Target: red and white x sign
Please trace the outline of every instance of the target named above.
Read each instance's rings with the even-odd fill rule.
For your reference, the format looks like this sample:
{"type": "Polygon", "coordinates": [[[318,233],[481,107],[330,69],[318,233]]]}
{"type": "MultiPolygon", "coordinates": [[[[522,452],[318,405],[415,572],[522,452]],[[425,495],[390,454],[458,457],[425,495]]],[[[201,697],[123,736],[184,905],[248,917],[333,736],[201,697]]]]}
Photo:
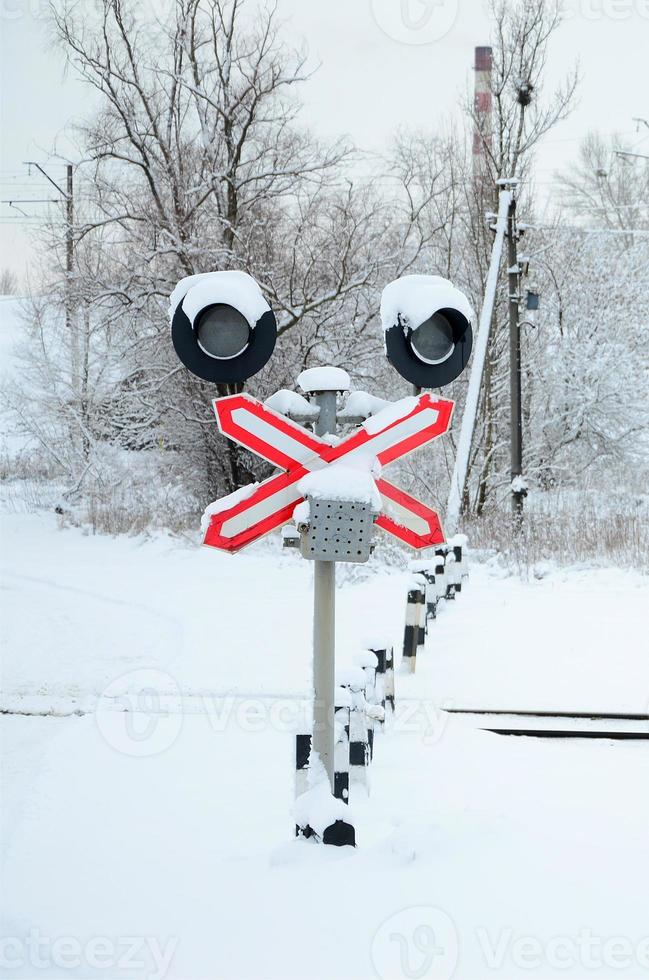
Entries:
{"type": "MultiPolygon", "coordinates": [[[[368,421],[334,446],[247,394],[227,396],[213,401],[217,422],[222,433],[284,471],[265,480],[247,495],[212,514],[204,539],[204,544],[234,553],[289,521],[297,504],[303,500],[297,485],[304,476],[339,461],[358,466],[375,459],[383,466],[409,453],[447,431],[450,424],[454,403],[445,399],[434,399],[426,393],[418,396],[412,411],[393,419],[387,411],[382,427],[380,416],[368,421]]],[[[420,549],[444,542],[444,538],[437,512],[380,477],[376,482],[384,506],[375,523],[414,548],[420,549]]]]}

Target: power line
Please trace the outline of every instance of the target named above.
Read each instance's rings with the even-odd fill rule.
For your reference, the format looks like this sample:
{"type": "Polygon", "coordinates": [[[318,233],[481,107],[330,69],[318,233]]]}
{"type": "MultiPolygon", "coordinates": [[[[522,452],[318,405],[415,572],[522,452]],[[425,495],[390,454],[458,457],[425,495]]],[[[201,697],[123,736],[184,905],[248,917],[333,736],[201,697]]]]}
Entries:
{"type": "MultiPolygon", "coordinates": [[[[578,226],[561,225],[561,230],[587,234],[632,235],[649,235],[649,229],[619,229],[597,228],[585,228],[578,226]]],[[[526,224],[528,229],[539,230],[548,230],[556,232],[560,227],[557,225],[526,224]]]]}
{"type": "Polygon", "coordinates": [[[645,154],[641,154],[629,151],[615,150],[614,153],[618,156],[639,158],[649,160],[649,155],[645,154]]]}
{"type": "Polygon", "coordinates": [[[65,189],[54,180],[37,161],[24,161],[28,168],[28,175],[31,175],[31,167],[35,167],[58,192],[65,202],[66,225],[66,290],[65,311],[66,329],[70,332],[72,325],[71,280],[73,272],[74,252],[74,225],[73,165],[69,163],[65,164],[66,170],[66,184],[65,189]]]}

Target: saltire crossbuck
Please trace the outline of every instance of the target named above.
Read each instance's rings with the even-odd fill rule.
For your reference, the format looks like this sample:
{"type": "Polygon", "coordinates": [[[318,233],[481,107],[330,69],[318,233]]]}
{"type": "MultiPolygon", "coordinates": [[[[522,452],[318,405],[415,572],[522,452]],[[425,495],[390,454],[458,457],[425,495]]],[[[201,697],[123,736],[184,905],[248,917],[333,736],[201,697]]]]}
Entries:
{"type": "MultiPolygon", "coordinates": [[[[375,458],[382,467],[408,454],[446,432],[450,424],[454,402],[425,393],[418,396],[414,409],[399,418],[390,418],[388,411],[382,428],[380,417],[372,419],[332,446],[326,441],[247,394],[227,396],[213,400],[219,430],[226,436],[283,470],[259,484],[247,495],[234,494],[232,506],[227,506],[227,497],[221,502],[225,507],[211,514],[203,544],[234,553],[291,520],[295,508],[303,499],[297,485],[304,476],[336,462],[358,466],[364,458],[369,463],[375,458]]],[[[375,481],[382,500],[382,510],[375,523],[416,550],[441,543],[444,539],[439,518],[435,511],[381,477],[375,481]]]]}

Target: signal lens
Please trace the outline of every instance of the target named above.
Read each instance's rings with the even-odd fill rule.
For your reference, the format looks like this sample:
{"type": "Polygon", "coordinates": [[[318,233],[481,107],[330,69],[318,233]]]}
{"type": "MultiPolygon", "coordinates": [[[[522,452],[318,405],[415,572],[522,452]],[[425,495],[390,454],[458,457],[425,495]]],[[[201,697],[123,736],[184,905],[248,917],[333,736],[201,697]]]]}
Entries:
{"type": "Polygon", "coordinates": [[[250,327],[246,318],[235,308],[226,304],[214,304],[201,313],[195,325],[196,338],[199,345],[205,354],[216,359],[223,360],[231,359],[240,355],[248,346],[250,339],[250,327]]]}
{"type": "Polygon", "coordinates": [[[429,364],[440,364],[449,358],[453,352],[455,345],[452,325],[443,313],[437,312],[419,325],[411,334],[410,341],[413,351],[420,360],[429,364]]]}

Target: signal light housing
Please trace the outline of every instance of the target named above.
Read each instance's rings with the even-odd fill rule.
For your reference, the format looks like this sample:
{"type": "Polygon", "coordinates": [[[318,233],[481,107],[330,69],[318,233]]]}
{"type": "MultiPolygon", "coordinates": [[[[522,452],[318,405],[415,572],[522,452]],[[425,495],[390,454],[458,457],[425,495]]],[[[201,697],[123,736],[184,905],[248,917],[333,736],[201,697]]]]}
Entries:
{"type": "Polygon", "coordinates": [[[388,360],[404,379],[421,388],[437,388],[445,386],[457,378],[467,365],[472,347],[472,322],[474,315],[467,297],[448,280],[438,276],[420,275],[409,275],[391,282],[384,288],[381,301],[381,314],[388,360]]]}
{"type": "Polygon", "coordinates": [[[243,382],[259,372],[269,360],[274,350],[277,335],[276,320],[256,281],[243,271],[223,271],[196,275],[182,279],[171,294],[170,305],[172,341],[177,355],[183,364],[195,375],[208,382],[219,383],[243,382]]]}

